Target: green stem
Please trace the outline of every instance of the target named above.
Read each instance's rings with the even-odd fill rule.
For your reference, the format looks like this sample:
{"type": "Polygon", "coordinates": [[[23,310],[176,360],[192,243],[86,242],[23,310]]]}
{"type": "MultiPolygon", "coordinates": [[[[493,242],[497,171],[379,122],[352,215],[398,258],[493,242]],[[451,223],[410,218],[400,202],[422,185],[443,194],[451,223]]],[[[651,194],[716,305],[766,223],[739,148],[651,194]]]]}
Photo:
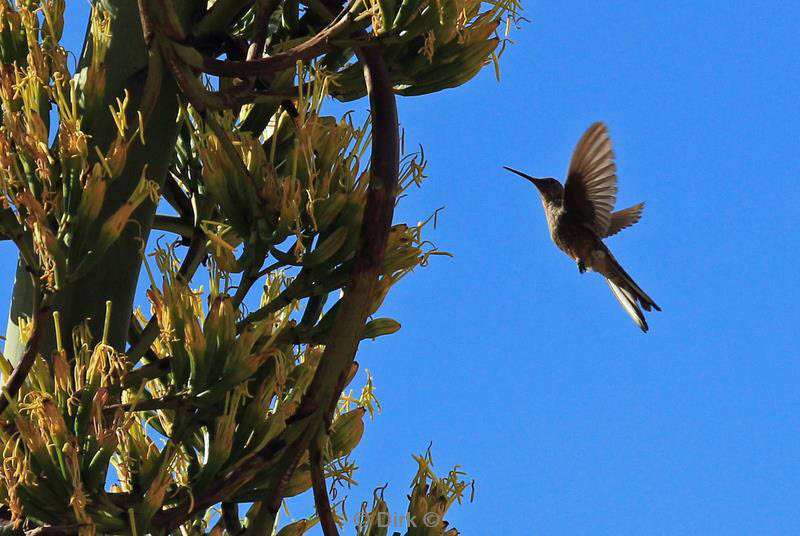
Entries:
{"type": "Polygon", "coordinates": [[[155,215],[153,223],[153,229],[161,230],[171,232],[187,238],[191,237],[193,233],[193,227],[191,223],[185,221],[185,219],[178,217],[162,215],[155,215]]]}

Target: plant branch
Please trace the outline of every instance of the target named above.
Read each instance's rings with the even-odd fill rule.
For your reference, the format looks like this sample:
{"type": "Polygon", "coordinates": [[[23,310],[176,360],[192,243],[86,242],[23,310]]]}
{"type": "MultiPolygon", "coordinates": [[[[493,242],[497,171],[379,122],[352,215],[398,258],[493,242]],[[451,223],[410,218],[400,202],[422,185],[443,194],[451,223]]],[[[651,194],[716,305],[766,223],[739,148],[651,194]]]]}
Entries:
{"type": "MultiPolygon", "coordinates": [[[[39,348],[39,342],[43,329],[47,324],[46,316],[49,310],[50,294],[39,300],[32,321],[32,328],[23,354],[18,364],[7,380],[0,398],[0,416],[16,396],[26,379],[35,361],[39,348]]],[[[41,297],[40,283],[35,279],[34,284],[35,296],[41,297]]]]}
{"type": "MultiPolygon", "coordinates": [[[[278,445],[287,445],[274,463],[276,474],[280,476],[265,494],[264,505],[276,511],[281,503],[284,484],[292,476],[299,458],[295,455],[305,451],[317,435],[329,428],[337,402],[345,386],[372,303],[389,234],[396,197],[399,163],[399,136],[396,103],[387,66],[378,49],[365,48],[356,51],[364,66],[373,123],[373,140],[370,171],[370,179],[359,241],[349,279],[317,370],[296,412],[287,422],[287,428],[273,441],[278,445]]],[[[259,466],[265,462],[262,456],[256,456],[241,467],[242,472],[251,464],[259,466]]]]}
{"type": "Polygon", "coordinates": [[[294,452],[304,452],[319,433],[325,433],[330,426],[337,402],[345,385],[358,347],[365,322],[369,314],[386,248],[396,199],[399,167],[399,128],[395,96],[386,62],[377,48],[366,47],[355,50],[363,65],[373,124],[373,139],[368,192],[359,240],[350,276],[317,370],[296,412],[287,421],[287,427],[277,439],[296,433],[294,424],[305,428],[275,463],[275,469],[282,477],[267,493],[266,503],[277,510],[282,498],[282,483],[290,478],[296,467],[297,459],[294,452]]]}
{"type": "Polygon", "coordinates": [[[232,304],[234,308],[238,308],[254,284],[258,279],[258,269],[251,266],[245,272],[242,276],[237,289],[232,299],[232,304]]]}
{"type": "Polygon", "coordinates": [[[384,255],[392,219],[397,190],[399,159],[399,136],[396,103],[388,68],[378,48],[365,47],[355,50],[364,66],[373,124],[373,142],[371,158],[370,179],[360,236],[351,274],[319,366],[296,415],[302,418],[322,409],[326,414],[327,425],[341,392],[337,387],[349,369],[357,349],[361,332],[370,310],[384,255]]]}
{"type": "Polygon", "coordinates": [[[123,380],[122,388],[127,389],[138,389],[143,382],[158,378],[162,378],[171,372],[168,359],[156,359],[133,370],[127,373],[123,380]]]}
{"type": "Polygon", "coordinates": [[[261,58],[263,54],[266,41],[269,21],[279,4],[280,0],[257,0],[255,7],[255,17],[253,23],[253,38],[247,54],[247,60],[251,61],[257,58],[261,58]]]}
{"type": "MultiPolygon", "coordinates": [[[[307,280],[307,272],[300,272],[291,284],[272,300],[262,307],[246,316],[246,317],[237,323],[237,333],[242,333],[249,324],[262,320],[271,314],[292,303],[293,300],[304,297],[304,293],[311,288],[307,280]]],[[[258,273],[254,277],[259,278],[258,273]]]]}
{"type": "Polygon", "coordinates": [[[0,225],[7,234],[6,238],[11,239],[19,251],[21,257],[27,266],[29,271],[33,277],[40,277],[41,275],[36,255],[31,246],[26,239],[24,229],[11,209],[5,208],[0,211],[0,225]]]}
{"type": "Polygon", "coordinates": [[[294,66],[298,60],[307,61],[326,52],[331,48],[330,41],[339,35],[349,33],[351,25],[354,21],[349,11],[350,6],[355,2],[351,1],[327,27],[307,41],[285,52],[281,52],[271,56],[247,61],[238,61],[218,60],[211,58],[203,57],[198,64],[196,51],[192,54],[182,53],[181,49],[186,47],[176,46],[175,51],[180,56],[194,68],[210,74],[232,78],[239,77],[260,76],[277,72],[294,66]]]}
{"type": "Polygon", "coordinates": [[[303,454],[320,433],[324,433],[330,425],[337,401],[347,381],[365,322],[371,309],[389,234],[396,199],[399,164],[399,139],[397,109],[387,65],[379,50],[366,47],[356,51],[364,67],[373,123],[373,141],[368,192],[359,240],[349,279],[324,352],[314,376],[296,412],[287,421],[287,427],[258,454],[245,461],[191,503],[183,502],[157,514],[153,521],[169,532],[196,512],[227,498],[247,482],[267,463],[274,465],[276,478],[265,492],[262,506],[276,513],[283,498],[283,491],[303,454]]]}
{"type": "Polygon", "coordinates": [[[116,410],[120,409],[126,412],[132,412],[182,408],[200,405],[193,403],[194,399],[183,395],[172,395],[157,399],[141,400],[136,402],[120,403],[107,405],[103,408],[104,414],[113,415],[116,410]]]}
{"type": "Polygon", "coordinates": [[[309,455],[311,479],[314,499],[317,513],[324,536],[340,536],[332,513],[325,482],[322,460],[322,452],[315,440],[310,447],[309,455]]]}
{"type": "Polygon", "coordinates": [[[153,225],[153,229],[174,233],[186,238],[190,238],[193,233],[193,225],[180,217],[170,216],[157,214],[154,218],[153,225]]]}
{"type": "Polygon", "coordinates": [[[238,507],[238,503],[224,502],[221,505],[223,522],[228,534],[236,535],[240,533],[242,529],[239,518],[238,507]]]}
{"type": "Polygon", "coordinates": [[[192,205],[190,200],[178,184],[176,178],[170,174],[167,178],[163,190],[163,196],[167,201],[178,213],[181,217],[190,219],[191,220],[193,213],[192,205]]]}

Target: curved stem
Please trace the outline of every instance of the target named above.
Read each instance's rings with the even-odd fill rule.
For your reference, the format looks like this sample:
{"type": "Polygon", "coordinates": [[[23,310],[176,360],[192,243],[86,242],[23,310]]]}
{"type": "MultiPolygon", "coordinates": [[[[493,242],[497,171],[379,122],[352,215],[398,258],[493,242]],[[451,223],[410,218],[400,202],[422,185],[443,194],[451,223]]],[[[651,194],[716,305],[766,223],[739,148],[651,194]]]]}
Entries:
{"type": "Polygon", "coordinates": [[[362,329],[370,310],[386,246],[396,199],[399,162],[399,139],[397,109],[390,76],[384,59],[376,48],[365,47],[356,52],[364,66],[373,124],[373,141],[371,157],[370,179],[360,236],[349,281],[319,366],[298,411],[298,415],[307,415],[319,408],[325,408],[325,413],[332,413],[340,394],[336,387],[338,378],[348,371],[357,349],[362,329]]]}
{"type": "Polygon", "coordinates": [[[244,462],[226,478],[221,480],[204,494],[194,498],[193,506],[183,503],[155,514],[154,523],[171,531],[197,511],[219,501],[244,485],[267,463],[272,463],[278,476],[263,495],[262,507],[277,512],[283,498],[283,490],[301,457],[318,435],[329,427],[336,404],[348,378],[366,320],[370,310],[386,247],[395,205],[399,167],[399,132],[396,103],[387,66],[378,49],[366,48],[356,51],[364,66],[373,122],[373,139],[369,185],[359,241],[351,273],[323,355],[311,383],[296,412],[287,422],[287,427],[257,455],[244,462]]]}
{"type": "Polygon", "coordinates": [[[311,445],[309,455],[312,486],[314,499],[317,513],[324,536],[340,536],[333,516],[325,482],[322,458],[322,452],[315,440],[311,445]]]}
{"type": "MultiPolygon", "coordinates": [[[[243,77],[264,75],[280,71],[294,66],[298,60],[307,61],[327,51],[330,47],[329,40],[341,34],[346,34],[352,31],[353,18],[349,13],[350,6],[354,2],[350,2],[328,26],[309,40],[285,52],[281,52],[268,57],[245,61],[218,60],[204,56],[198,64],[196,56],[186,55],[181,56],[192,68],[199,69],[209,74],[227,77],[243,77]]],[[[176,55],[180,56],[185,48],[174,44],[176,55]]]]}
{"type": "Polygon", "coordinates": [[[47,323],[46,318],[49,308],[51,295],[42,297],[41,284],[38,279],[34,277],[34,313],[32,321],[32,329],[23,354],[19,362],[7,380],[0,398],[0,416],[16,396],[26,379],[34,363],[39,350],[39,344],[42,332],[47,323]]]}
{"type": "Polygon", "coordinates": [[[296,412],[287,422],[287,428],[275,439],[289,445],[275,463],[276,472],[282,476],[276,485],[266,493],[266,504],[277,509],[282,500],[283,488],[282,483],[288,481],[295,469],[298,459],[295,453],[305,451],[318,434],[326,432],[330,425],[337,402],[345,385],[360,341],[363,328],[370,311],[390,230],[396,198],[399,167],[399,128],[396,104],[387,64],[377,48],[366,47],[355,51],[363,64],[373,123],[373,139],[370,170],[370,179],[360,235],[352,270],[317,370],[296,412]],[[303,428],[299,434],[295,426],[303,428]]]}

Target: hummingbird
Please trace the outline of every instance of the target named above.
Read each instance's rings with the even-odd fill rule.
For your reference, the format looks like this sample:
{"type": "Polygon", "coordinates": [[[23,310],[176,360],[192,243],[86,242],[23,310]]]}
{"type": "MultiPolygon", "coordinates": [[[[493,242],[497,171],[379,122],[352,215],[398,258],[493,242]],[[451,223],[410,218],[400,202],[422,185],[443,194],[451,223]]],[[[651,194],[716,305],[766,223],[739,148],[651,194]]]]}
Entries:
{"type": "Polygon", "coordinates": [[[643,332],[647,332],[649,328],[640,307],[648,311],[661,309],[634,281],[622,267],[602,240],[638,222],[644,207],[644,202],[616,212],[612,212],[617,192],[617,178],[611,142],[606,126],[599,121],[590,126],[578,142],[572,156],[564,185],[554,178],[536,178],[506,166],[503,168],[531,181],[539,192],[551,238],[558,247],[576,262],[580,273],[590,270],[599,273],[604,277],[614,296],[628,314],[643,332]]]}

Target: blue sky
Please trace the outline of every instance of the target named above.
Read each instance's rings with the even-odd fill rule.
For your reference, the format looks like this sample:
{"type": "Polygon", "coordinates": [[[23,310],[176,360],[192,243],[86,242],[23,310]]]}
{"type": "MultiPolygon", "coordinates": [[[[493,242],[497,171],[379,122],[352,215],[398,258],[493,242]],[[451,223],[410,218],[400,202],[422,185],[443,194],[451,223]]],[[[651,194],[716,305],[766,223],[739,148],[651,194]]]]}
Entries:
{"type": "MultiPolygon", "coordinates": [[[[458,463],[476,482],[475,502],[452,509],[448,519],[465,534],[786,534],[800,532],[800,366],[796,340],[798,239],[800,47],[796,26],[800,6],[775,0],[758,6],[716,1],[657,3],[528,2],[526,18],[501,59],[502,79],[498,84],[490,67],[464,87],[425,97],[400,98],[399,111],[408,149],[424,144],[429,179],[400,203],[395,220],[413,223],[446,206],[427,237],[455,258],[440,257],[402,281],[388,298],[379,316],[395,317],[404,327],[398,334],[363,344],[357,360],[374,375],[384,413],[371,423],[357,452],[359,486],[347,501],[352,515],[375,487],[390,483],[386,495],[392,511],[405,512],[409,481],[416,466],[409,455],[423,451],[431,441],[437,470],[442,474],[458,463]],[[505,164],[538,176],[563,177],[573,147],[584,130],[597,119],[608,123],[617,157],[620,208],[646,200],[643,221],[607,241],[619,261],[664,311],[647,315],[651,332],[642,334],[621,309],[598,274],[583,274],[550,242],[537,194],[529,183],[501,169],[505,164]]],[[[0,300],[7,304],[14,263],[10,245],[4,244],[2,265],[8,275],[0,300]]],[[[73,14],[66,28],[76,53],[84,31],[83,18],[73,14]]],[[[330,109],[364,109],[365,102],[330,109]]]]}
{"type": "Polygon", "coordinates": [[[800,44],[795,24],[800,8],[785,1],[760,4],[709,2],[544,2],[524,4],[528,19],[501,60],[501,84],[489,69],[467,86],[428,97],[400,100],[400,116],[408,138],[426,146],[429,181],[401,203],[398,218],[415,219],[444,204],[432,241],[456,257],[438,260],[401,283],[382,311],[404,323],[396,337],[365,345],[359,358],[375,374],[385,414],[370,427],[358,453],[365,486],[390,481],[400,505],[410,461],[405,455],[432,440],[439,469],[459,462],[476,480],[476,503],[453,510],[452,521],[466,534],[786,534],[800,531],[800,366],[794,326],[798,317],[798,219],[800,44]],[[642,221],[606,242],[623,265],[664,310],[648,316],[651,332],[639,333],[597,274],[579,274],[574,264],[552,245],[533,186],[501,169],[507,164],[535,175],[563,178],[573,147],[584,130],[596,119],[608,123],[617,157],[620,207],[647,201],[642,221]]]}

